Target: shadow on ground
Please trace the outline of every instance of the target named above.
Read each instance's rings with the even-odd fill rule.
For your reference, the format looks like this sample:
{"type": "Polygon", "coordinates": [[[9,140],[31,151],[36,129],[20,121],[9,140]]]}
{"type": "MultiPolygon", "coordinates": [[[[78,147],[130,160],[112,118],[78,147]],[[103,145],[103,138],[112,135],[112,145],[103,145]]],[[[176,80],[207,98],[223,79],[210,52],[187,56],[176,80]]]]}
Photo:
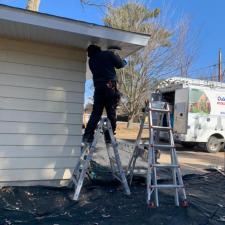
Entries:
{"type": "Polygon", "coordinates": [[[172,193],[164,192],[160,192],[160,207],[156,209],[151,209],[147,207],[145,199],[146,195],[146,187],[144,177],[135,177],[132,187],[131,186],[132,196],[125,196],[119,183],[112,180],[111,175],[107,168],[101,167],[94,163],[92,166],[92,171],[91,176],[93,180],[86,183],[82,191],[79,202],[72,201],[73,190],[65,188],[31,187],[8,187],[0,189],[0,225],[11,225],[17,224],[26,225],[32,225],[36,224],[45,225],[121,225],[145,225],[149,224],[158,225],[215,225],[224,224],[225,218],[225,177],[221,174],[217,172],[211,172],[204,175],[185,175],[184,180],[188,196],[189,206],[188,208],[175,207],[172,193]]]}

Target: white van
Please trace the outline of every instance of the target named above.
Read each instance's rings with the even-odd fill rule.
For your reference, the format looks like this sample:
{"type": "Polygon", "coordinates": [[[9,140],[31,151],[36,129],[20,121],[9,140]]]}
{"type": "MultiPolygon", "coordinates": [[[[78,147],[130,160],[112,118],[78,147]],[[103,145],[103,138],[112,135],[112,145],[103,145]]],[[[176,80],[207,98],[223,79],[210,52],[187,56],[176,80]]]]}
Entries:
{"type": "Polygon", "coordinates": [[[186,146],[193,146],[197,143],[205,143],[207,151],[212,153],[217,152],[224,148],[225,128],[225,83],[210,81],[203,81],[203,80],[174,77],[161,82],[158,88],[162,95],[163,99],[172,105],[173,112],[173,116],[172,120],[174,132],[174,137],[175,141],[180,142],[186,146]]]}

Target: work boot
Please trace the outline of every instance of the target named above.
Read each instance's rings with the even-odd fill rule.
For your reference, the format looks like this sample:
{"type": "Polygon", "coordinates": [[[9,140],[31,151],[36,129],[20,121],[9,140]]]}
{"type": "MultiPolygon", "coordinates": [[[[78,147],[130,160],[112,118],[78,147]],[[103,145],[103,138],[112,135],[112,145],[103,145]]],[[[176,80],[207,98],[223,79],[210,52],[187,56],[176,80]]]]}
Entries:
{"type": "Polygon", "coordinates": [[[83,136],[82,139],[82,144],[91,144],[93,141],[93,137],[87,137],[83,136]]]}
{"type": "Polygon", "coordinates": [[[105,143],[107,144],[111,144],[111,140],[109,139],[105,139],[105,143]]]}

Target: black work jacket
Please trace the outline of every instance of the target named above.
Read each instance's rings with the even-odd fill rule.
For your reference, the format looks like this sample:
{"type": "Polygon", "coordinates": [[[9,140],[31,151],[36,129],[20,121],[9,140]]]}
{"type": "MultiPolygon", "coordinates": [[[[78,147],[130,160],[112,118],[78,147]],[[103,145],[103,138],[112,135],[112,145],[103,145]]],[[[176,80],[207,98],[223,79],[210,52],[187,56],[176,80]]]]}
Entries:
{"type": "Polygon", "coordinates": [[[118,56],[120,55],[117,55],[110,51],[101,51],[97,52],[89,58],[89,67],[93,75],[94,87],[99,86],[103,84],[105,84],[110,80],[115,81],[116,79],[116,73],[115,68],[119,69],[124,67],[126,64],[127,63],[118,56]]]}

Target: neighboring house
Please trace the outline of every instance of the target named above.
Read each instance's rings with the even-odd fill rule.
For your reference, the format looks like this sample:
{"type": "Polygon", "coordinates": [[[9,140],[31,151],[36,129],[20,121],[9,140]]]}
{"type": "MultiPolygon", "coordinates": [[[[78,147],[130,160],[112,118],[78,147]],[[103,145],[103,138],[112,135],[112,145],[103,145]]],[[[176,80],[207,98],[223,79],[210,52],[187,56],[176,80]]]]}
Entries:
{"type": "Polygon", "coordinates": [[[110,45],[118,45],[123,48],[122,55],[126,56],[146,45],[149,40],[149,36],[109,28],[102,26],[44,14],[32,12],[21,9],[0,5],[0,186],[11,185],[64,185],[71,178],[71,174],[79,158],[82,129],[82,121],[84,98],[84,83],[87,75],[86,66],[86,49],[90,43],[95,43],[104,48],[110,45]]]}

